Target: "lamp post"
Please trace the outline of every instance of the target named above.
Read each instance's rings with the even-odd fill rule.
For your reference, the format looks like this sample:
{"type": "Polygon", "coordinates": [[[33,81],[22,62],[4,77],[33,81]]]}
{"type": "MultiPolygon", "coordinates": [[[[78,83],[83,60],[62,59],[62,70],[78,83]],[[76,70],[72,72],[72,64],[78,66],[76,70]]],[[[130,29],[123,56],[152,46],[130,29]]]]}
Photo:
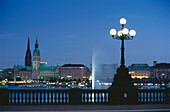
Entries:
{"type": "Polygon", "coordinates": [[[121,18],[120,21],[121,26],[122,24],[122,30],[120,30],[118,31],[117,36],[115,36],[116,34],[116,30],[114,29],[112,29],[111,28],[110,33],[113,38],[113,39],[117,39],[122,41],[121,54],[121,66],[119,67],[125,67],[124,51],[124,40],[132,40],[135,35],[136,35],[136,31],[134,30],[130,30],[130,33],[129,31],[126,27],[125,29],[124,26],[126,23],[126,19],[125,18],[121,18]],[[129,32],[130,36],[128,34],[129,32]]]}
{"type": "Polygon", "coordinates": [[[107,89],[110,90],[110,98],[109,100],[110,104],[136,104],[137,102],[138,93],[137,92],[138,89],[133,85],[132,81],[131,74],[129,74],[129,70],[128,69],[125,65],[124,52],[124,40],[132,40],[135,35],[136,35],[136,31],[134,30],[129,30],[123,26],[126,24],[126,20],[125,18],[121,18],[120,21],[121,26],[122,24],[122,29],[118,31],[118,33],[115,29],[111,29],[110,32],[111,35],[113,39],[121,40],[121,64],[119,68],[117,70],[117,74],[115,74],[114,79],[114,83],[113,81],[112,85],[107,89]],[[117,36],[116,34],[117,33],[117,36]]]}

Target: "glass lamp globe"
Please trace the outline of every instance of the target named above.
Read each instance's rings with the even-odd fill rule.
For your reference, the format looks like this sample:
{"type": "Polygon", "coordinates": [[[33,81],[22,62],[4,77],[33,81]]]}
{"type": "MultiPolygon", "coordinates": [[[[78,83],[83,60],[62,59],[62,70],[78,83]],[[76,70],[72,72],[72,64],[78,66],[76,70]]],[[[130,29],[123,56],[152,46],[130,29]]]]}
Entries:
{"type": "Polygon", "coordinates": [[[127,35],[129,32],[130,31],[126,28],[125,28],[122,30],[123,34],[127,35]]]}
{"type": "Polygon", "coordinates": [[[115,29],[111,29],[110,32],[110,33],[112,36],[116,35],[116,30],[115,29]]]}
{"type": "Polygon", "coordinates": [[[130,30],[130,33],[129,31],[130,36],[134,37],[136,35],[136,31],[134,30],[130,30]]]}
{"type": "Polygon", "coordinates": [[[123,32],[121,30],[119,31],[118,32],[118,36],[122,36],[123,32]]]}
{"type": "Polygon", "coordinates": [[[126,19],[125,18],[121,18],[120,20],[120,24],[124,25],[125,23],[126,25],[126,19]]]}

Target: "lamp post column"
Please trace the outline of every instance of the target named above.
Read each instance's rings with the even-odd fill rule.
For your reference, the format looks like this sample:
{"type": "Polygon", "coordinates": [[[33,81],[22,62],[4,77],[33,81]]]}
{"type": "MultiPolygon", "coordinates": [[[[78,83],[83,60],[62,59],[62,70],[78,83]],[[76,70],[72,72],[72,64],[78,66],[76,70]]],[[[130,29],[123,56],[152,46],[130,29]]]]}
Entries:
{"type": "Polygon", "coordinates": [[[125,63],[124,54],[124,48],[125,50],[124,45],[124,39],[122,39],[121,54],[121,66],[119,67],[125,67],[125,63]]]}

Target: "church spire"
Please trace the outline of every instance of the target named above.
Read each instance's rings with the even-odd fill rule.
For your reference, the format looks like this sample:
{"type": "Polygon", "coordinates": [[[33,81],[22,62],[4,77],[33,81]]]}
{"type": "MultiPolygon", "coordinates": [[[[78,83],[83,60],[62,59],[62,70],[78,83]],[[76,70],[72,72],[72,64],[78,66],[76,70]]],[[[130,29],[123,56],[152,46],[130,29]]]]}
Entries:
{"type": "Polygon", "coordinates": [[[38,48],[38,37],[36,35],[36,39],[35,48],[39,49],[38,48]]]}
{"type": "Polygon", "coordinates": [[[32,66],[32,61],[30,48],[29,36],[28,38],[27,51],[26,50],[25,61],[25,66],[32,66]]]}
{"type": "Polygon", "coordinates": [[[30,50],[30,46],[29,37],[28,38],[28,42],[27,47],[27,51],[30,50]]]}

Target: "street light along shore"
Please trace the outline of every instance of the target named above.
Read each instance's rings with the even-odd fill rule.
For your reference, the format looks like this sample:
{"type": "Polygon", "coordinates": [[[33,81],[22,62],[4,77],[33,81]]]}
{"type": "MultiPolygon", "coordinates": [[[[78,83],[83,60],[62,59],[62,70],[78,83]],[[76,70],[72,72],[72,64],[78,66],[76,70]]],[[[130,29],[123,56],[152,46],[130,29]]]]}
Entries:
{"type": "Polygon", "coordinates": [[[130,30],[130,33],[128,29],[124,27],[126,23],[127,22],[125,18],[121,18],[120,21],[121,26],[122,24],[122,29],[118,31],[118,33],[115,29],[111,29],[110,32],[111,35],[113,39],[121,40],[121,64],[119,68],[117,70],[117,74],[115,74],[113,84],[107,89],[110,90],[109,96],[110,94],[110,99],[109,99],[111,104],[137,104],[138,90],[134,85],[132,82],[131,74],[129,74],[129,70],[128,69],[125,65],[124,52],[124,40],[132,40],[135,35],[136,35],[136,31],[134,30],[130,30]],[[116,34],[117,33],[117,36],[116,34]]]}

